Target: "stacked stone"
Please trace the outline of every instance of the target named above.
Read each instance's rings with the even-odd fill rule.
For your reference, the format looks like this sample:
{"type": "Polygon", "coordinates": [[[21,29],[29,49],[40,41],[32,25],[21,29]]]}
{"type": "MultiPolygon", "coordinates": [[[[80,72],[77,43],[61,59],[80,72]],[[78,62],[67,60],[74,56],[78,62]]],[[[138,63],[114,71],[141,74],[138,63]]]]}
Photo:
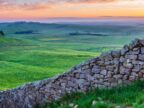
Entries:
{"type": "Polygon", "coordinates": [[[95,88],[109,88],[122,85],[124,84],[128,84],[134,81],[139,79],[142,80],[144,79],[144,40],[138,40],[138,39],[127,45],[125,45],[121,50],[115,51],[109,51],[111,52],[101,54],[101,56],[92,59],[75,66],[68,71],[63,74],[56,77],[28,84],[24,85],[26,86],[21,87],[11,90],[0,92],[0,108],[33,108],[36,104],[43,105],[49,101],[57,100],[58,99],[67,93],[78,92],[76,91],[83,92],[84,92],[90,89],[95,88]]]}

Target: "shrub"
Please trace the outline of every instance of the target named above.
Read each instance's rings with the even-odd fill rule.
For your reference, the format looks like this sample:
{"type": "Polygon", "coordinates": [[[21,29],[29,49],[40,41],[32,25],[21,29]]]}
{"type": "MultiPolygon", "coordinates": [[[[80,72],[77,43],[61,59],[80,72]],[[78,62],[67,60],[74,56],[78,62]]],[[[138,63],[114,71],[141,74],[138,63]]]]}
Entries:
{"type": "Polygon", "coordinates": [[[0,31],[0,37],[4,37],[4,35],[5,35],[3,31],[0,31]]]}

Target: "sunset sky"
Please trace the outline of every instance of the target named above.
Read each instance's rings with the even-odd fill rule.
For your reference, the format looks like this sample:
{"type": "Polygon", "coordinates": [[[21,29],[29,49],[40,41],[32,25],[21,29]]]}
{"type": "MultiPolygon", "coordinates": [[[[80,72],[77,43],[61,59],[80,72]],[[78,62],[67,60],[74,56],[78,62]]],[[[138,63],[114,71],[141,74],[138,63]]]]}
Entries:
{"type": "Polygon", "coordinates": [[[121,16],[132,17],[144,17],[144,0],[0,0],[0,20],[17,20],[34,19],[38,19],[55,18],[71,17],[88,18],[92,18],[106,16],[112,16],[117,17],[121,16]]]}

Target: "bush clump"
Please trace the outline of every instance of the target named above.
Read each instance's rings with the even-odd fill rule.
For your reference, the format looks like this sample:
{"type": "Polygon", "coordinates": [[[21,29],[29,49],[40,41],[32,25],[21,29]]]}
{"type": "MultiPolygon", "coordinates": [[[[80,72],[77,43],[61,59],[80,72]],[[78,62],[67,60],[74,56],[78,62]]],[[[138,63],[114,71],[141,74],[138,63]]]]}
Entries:
{"type": "Polygon", "coordinates": [[[3,31],[0,31],[0,37],[4,37],[5,35],[3,31]]]}

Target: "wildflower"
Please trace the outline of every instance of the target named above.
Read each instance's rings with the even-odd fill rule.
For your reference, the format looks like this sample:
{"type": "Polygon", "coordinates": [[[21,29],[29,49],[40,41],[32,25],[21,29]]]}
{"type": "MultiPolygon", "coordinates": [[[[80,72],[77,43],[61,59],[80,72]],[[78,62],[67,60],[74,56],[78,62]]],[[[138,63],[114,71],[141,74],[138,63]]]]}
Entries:
{"type": "Polygon", "coordinates": [[[69,107],[74,107],[74,105],[75,104],[71,103],[70,102],[69,107]]]}
{"type": "Polygon", "coordinates": [[[93,100],[92,102],[92,106],[95,106],[97,103],[97,101],[93,100]]]}
{"type": "Polygon", "coordinates": [[[78,108],[78,105],[75,105],[74,108],[78,108]]]}

